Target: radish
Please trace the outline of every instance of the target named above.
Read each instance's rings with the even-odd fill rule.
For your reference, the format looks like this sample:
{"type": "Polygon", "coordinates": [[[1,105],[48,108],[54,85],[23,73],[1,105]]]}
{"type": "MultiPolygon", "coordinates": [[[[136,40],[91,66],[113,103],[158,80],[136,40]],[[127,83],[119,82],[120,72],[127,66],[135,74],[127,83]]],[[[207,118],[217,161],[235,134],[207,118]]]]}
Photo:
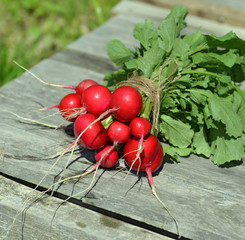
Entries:
{"type": "Polygon", "coordinates": [[[148,119],[141,117],[136,117],[131,121],[129,126],[131,130],[131,133],[134,137],[139,138],[144,137],[149,134],[152,126],[150,121],[148,119]]]}
{"type": "Polygon", "coordinates": [[[162,146],[158,139],[153,135],[148,135],[143,141],[143,150],[140,150],[138,146],[142,144],[140,142],[143,138],[138,139],[134,137],[127,142],[124,147],[123,152],[126,164],[132,169],[136,171],[146,172],[151,189],[153,194],[172,218],[175,222],[179,238],[181,237],[178,223],[174,216],[159,197],[156,192],[152,175],[152,173],[156,172],[161,166],[163,162],[163,156],[164,154],[162,146]]]}
{"type": "Polygon", "coordinates": [[[90,113],[85,113],[87,114],[80,115],[76,120],[74,124],[74,133],[76,138],[79,138],[77,143],[83,144],[89,149],[98,149],[104,146],[106,143],[108,139],[107,133],[100,121],[99,122],[97,117],[90,113]]]}
{"type": "Polygon", "coordinates": [[[98,85],[93,85],[89,87],[83,92],[82,99],[81,99],[83,107],[90,113],[91,113],[98,117],[107,110],[109,109],[110,105],[111,98],[111,94],[110,90],[106,87],[102,85],[96,84],[98,85]]]}
{"type": "Polygon", "coordinates": [[[62,99],[60,102],[59,106],[58,106],[61,113],[62,117],[69,121],[74,122],[80,113],[83,111],[81,102],[81,98],[78,94],[74,93],[71,93],[62,98],[62,99]]]}
{"type": "Polygon", "coordinates": [[[75,90],[78,95],[82,96],[83,92],[89,87],[93,85],[97,85],[99,84],[95,81],[91,79],[85,79],[83,80],[76,86],[61,85],[49,84],[48,85],[59,87],[70,89],[71,89],[75,90]]]}
{"type": "Polygon", "coordinates": [[[96,148],[94,157],[95,155],[96,164],[95,164],[87,171],[83,173],[76,176],[74,177],[78,177],[80,178],[85,176],[91,173],[95,170],[95,173],[92,181],[90,185],[91,187],[93,182],[93,181],[98,169],[100,166],[106,169],[110,169],[116,166],[118,162],[119,159],[117,150],[115,148],[113,144],[113,146],[109,145],[106,145],[99,149],[97,149],[96,148]]]}
{"type": "Polygon", "coordinates": [[[138,116],[141,111],[142,105],[142,97],[138,90],[136,88],[129,86],[120,86],[112,93],[110,107],[113,108],[118,108],[118,110],[113,113],[116,119],[122,122],[129,122],[134,118],[138,116]]]}
{"type": "Polygon", "coordinates": [[[123,154],[125,158],[126,164],[132,169],[136,171],[146,171],[146,168],[150,167],[152,164],[157,154],[161,144],[160,143],[158,139],[153,135],[150,135],[143,139],[143,149],[139,147],[141,144],[141,140],[137,138],[134,137],[129,140],[125,145],[123,150],[123,154]]]}
{"type": "Polygon", "coordinates": [[[82,86],[84,90],[82,97],[79,94],[75,93],[71,93],[65,96],[61,101],[59,105],[55,105],[50,107],[43,108],[38,110],[44,110],[51,109],[57,107],[60,111],[62,115],[65,119],[70,121],[73,122],[75,121],[77,117],[83,113],[88,112],[93,114],[98,117],[108,109],[110,105],[111,95],[111,93],[109,89],[102,85],[96,84],[89,86],[90,83],[86,84],[86,81],[81,87],[79,91],[81,92],[82,86]],[[84,88],[87,87],[86,89],[84,88]]]}
{"type": "Polygon", "coordinates": [[[103,167],[104,168],[109,169],[115,167],[118,162],[118,153],[114,147],[115,146],[106,145],[100,149],[95,150],[95,158],[97,163],[94,166],[95,169],[97,166],[98,165],[103,167]]]}
{"type": "Polygon", "coordinates": [[[74,93],[70,93],[63,97],[59,104],[53,106],[40,109],[37,111],[41,111],[55,108],[59,108],[59,110],[63,118],[69,121],[74,122],[76,119],[81,113],[85,111],[85,110],[82,106],[81,102],[81,98],[78,94],[74,93]]]}
{"type": "Polygon", "coordinates": [[[82,80],[76,87],[72,87],[70,88],[75,89],[77,94],[81,96],[82,96],[83,93],[88,87],[99,84],[95,81],[91,79],[86,79],[82,80]]]}
{"type": "Polygon", "coordinates": [[[126,143],[129,140],[130,136],[130,130],[129,126],[124,123],[118,121],[114,121],[109,127],[107,131],[109,139],[116,144],[126,143]]]}

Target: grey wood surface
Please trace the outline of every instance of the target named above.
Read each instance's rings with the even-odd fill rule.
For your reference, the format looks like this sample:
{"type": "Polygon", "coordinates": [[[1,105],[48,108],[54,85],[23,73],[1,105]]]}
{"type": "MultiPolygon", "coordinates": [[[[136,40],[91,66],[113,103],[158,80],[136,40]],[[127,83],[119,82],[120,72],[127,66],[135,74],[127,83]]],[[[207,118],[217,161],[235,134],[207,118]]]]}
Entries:
{"type": "MultiPolygon", "coordinates": [[[[165,18],[170,11],[171,10],[167,8],[157,7],[153,5],[142,2],[138,2],[125,0],[119,3],[114,9],[114,14],[123,14],[129,16],[139,16],[143,18],[147,18],[154,19],[158,22],[165,18]]],[[[208,34],[213,33],[217,35],[217,36],[221,36],[232,30],[241,38],[245,39],[245,30],[243,27],[235,26],[230,25],[221,23],[207,19],[198,17],[194,15],[188,14],[186,20],[188,27],[183,33],[188,34],[194,31],[199,28],[201,29],[203,33],[207,33],[208,34]]]]}
{"type": "Polygon", "coordinates": [[[244,9],[245,11],[245,2],[242,0],[231,0],[233,1],[229,0],[203,0],[201,1],[213,3],[225,6],[227,6],[239,9],[244,9]]]}
{"type": "MultiPolygon", "coordinates": [[[[214,165],[207,159],[192,156],[185,159],[179,164],[166,163],[160,173],[154,179],[158,195],[165,203],[176,218],[180,226],[181,233],[184,237],[192,239],[244,239],[245,233],[245,193],[244,184],[245,168],[244,164],[231,168],[220,168],[214,165]]],[[[45,106],[51,106],[58,103],[62,96],[70,91],[66,89],[49,87],[39,82],[26,72],[22,76],[0,89],[0,150],[6,154],[0,156],[0,172],[37,185],[45,174],[50,171],[41,184],[43,188],[48,188],[67,163],[69,155],[64,156],[53,168],[54,159],[46,159],[65,148],[74,139],[62,130],[49,129],[26,121],[21,121],[7,111],[12,111],[20,115],[55,125],[63,122],[56,109],[44,112],[28,113],[33,110],[45,106]]],[[[59,210],[55,219],[60,222],[53,232],[61,235],[60,239],[64,239],[64,230],[67,225],[70,232],[74,226],[74,222],[79,222],[82,227],[85,221],[94,221],[98,222],[98,218],[102,218],[101,214],[85,213],[85,219],[80,218],[79,211],[88,211],[83,208],[89,208],[114,218],[119,218],[123,221],[121,231],[129,233],[124,239],[140,237],[134,229],[140,232],[144,229],[151,229],[145,236],[151,239],[164,239],[162,235],[153,233],[167,234],[161,228],[171,233],[177,233],[175,224],[168,214],[152,195],[146,177],[139,178],[126,172],[106,171],[99,169],[97,176],[98,180],[90,192],[85,191],[73,198],[77,200],[81,199],[83,203],[81,209],[71,203],[64,209],[59,210]],[[69,208],[73,209],[69,215],[69,208]]],[[[144,14],[129,14],[117,7],[114,12],[118,14],[101,27],[77,40],[65,50],[41,62],[30,70],[45,81],[60,84],[75,85],[85,78],[92,78],[102,84],[105,72],[112,71],[116,67],[109,61],[105,48],[108,41],[115,38],[120,40],[130,47],[136,44],[132,36],[133,24],[144,20],[144,14]]],[[[20,207],[26,197],[19,199],[8,185],[8,180],[3,179],[3,190],[6,194],[1,195],[0,210],[2,226],[6,227],[13,216],[14,210],[20,207]],[[9,204],[13,200],[13,206],[9,204]]],[[[55,207],[39,204],[29,210],[30,220],[24,232],[27,239],[32,239],[33,234],[40,225],[44,227],[51,221],[33,217],[38,213],[44,214],[48,211],[51,218],[55,207]]],[[[82,172],[90,166],[93,159],[93,151],[76,151],[72,157],[72,163],[63,173],[64,177],[73,176],[82,172]]],[[[62,185],[56,190],[66,196],[78,193],[86,189],[92,180],[93,174],[78,181],[72,180],[62,185]]],[[[99,239],[108,229],[99,224],[87,230],[97,230],[93,239],[99,239]]],[[[137,3],[138,8],[146,14],[148,6],[137,3]]],[[[154,20],[157,24],[161,20],[160,15],[155,15],[154,20]]],[[[187,32],[194,31],[195,27],[190,27],[187,32]]],[[[113,235],[108,235],[107,239],[115,239],[113,235]]],[[[26,189],[22,191],[25,197],[28,192],[26,189]]],[[[89,232],[84,232],[85,236],[91,237],[89,232]]],[[[152,8],[151,15],[153,10],[158,12],[159,8],[152,8]]],[[[75,228],[75,234],[79,234],[79,229],[75,228]]],[[[122,8],[126,9],[125,5],[118,5],[122,8]]],[[[16,188],[23,188],[18,183],[16,188]]],[[[123,160],[120,165],[124,166],[123,160]]],[[[21,233],[17,232],[13,236],[21,233]]]]}
{"type": "MultiPolygon", "coordinates": [[[[9,230],[8,234],[2,235],[2,238],[17,240],[23,236],[24,239],[39,240],[58,240],[74,240],[115,239],[131,239],[132,235],[134,231],[134,239],[140,240],[142,239],[153,240],[157,239],[162,240],[170,240],[170,238],[164,237],[149,231],[126,223],[111,217],[106,216],[85,208],[69,203],[64,204],[61,206],[62,201],[57,198],[49,197],[35,204],[25,213],[18,216],[15,221],[15,225],[11,228],[9,230]]],[[[1,232],[7,229],[12,223],[16,214],[22,207],[27,198],[31,197],[39,196],[40,193],[16,182],[0,176],[0,205],[1,209],[0,222],[0,230],[1,232]]]]}

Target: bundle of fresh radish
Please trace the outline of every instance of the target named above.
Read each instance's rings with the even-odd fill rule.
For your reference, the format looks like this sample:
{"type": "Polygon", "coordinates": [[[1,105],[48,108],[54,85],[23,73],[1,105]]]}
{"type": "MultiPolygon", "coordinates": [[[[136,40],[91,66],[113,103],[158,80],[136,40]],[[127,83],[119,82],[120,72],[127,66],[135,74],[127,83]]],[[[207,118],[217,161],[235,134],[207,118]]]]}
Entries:
{"type": "Polygon", "coordinates": [[[204,156],[211,159],[215,165],[233,164],[240,163],[245,156],[245,90],[240,87],[245,78],[245,41],[241,39],[234,33],[230,32],[220,37],[204,34],[198,29],[195,33],[188,35],[181,35],[182,31],[186,26],[185,18],[188,10],[181,6],[176,6],[157,28],[154,23],[149,20],[135,25],[132,35],[139,41],[139,45],[132,49],[127,48],[120,40],[113,40],[108,43],[107,49],[110,59],[119,66],[118,70],[109,73],[105,76],[106,84],[112,91],[119,85],[126,85],[135,87],[142,93],[143,102],[152,106],[150,120],[153,126],[153,132],[162,142],[166,143],[164,147],[165,156],[179,162],[179,156],[183,157],[193,154],[204,156]]]}
{"type": "Polygon", "coordinates": [[[69,94],[62,99],[60,105],[68,106],[65,108],[59,108],[62,116],[67,120],[74,122],[74,133],[76,138],[69,148],[76,144],[91,150],[95,150],[95,158],[97,162],[92,170],[99,165],[105,168],[111,168],[117,165],[119,159],[117,149],[122,148],[126,163],[129,168],[134,170],[147,172],[149,177],[152,178],[150,172],[158,170],[162,164],[163,156],[163,151],[161,143],[155,136],[151,134],[151,123],[149,117],[150,112],[148,108],[142,108],[143,104],[142,95],[136,88],[129,86],[119,86],[116,90],[112,92],[105,86],[99,84],[95,84],[86,88],[81,95],[74,93],[69,94]],[[77,99],[80,99],[81,108],[76,109],[76,117],[70,106],[75,105],[71,102],[77,102],[77,99]],[[74,96],[74,99],[67,97],[68,96],[74,96]]]}
{"type": "Polygon", "coordinates": [[[90,79],[84,80],[77,86],[52,85],[72,89],[76,92],[68,94],[56,105],[42,109],[59,108],[62,117],[69,121],[74,122],[74,132],[76,139],[65,150],[60,157],[71,148],[78,145],[94,151],[96,162],[83,176],[101,167],[109,169],[117,166],[120,157],[124,159],[129,171],[146,173],[153,193],[173,218],[178,228],[176,220],[158,197],[153,182],[152,173],[158,171],[162,164],[164,155],[178,161],[180,156],[187,156],[191,154],[201,155],[211,159],[217,165],[222,165],[232,161],[240,161],[245,155],[245,91],[239,87],[245,78],[245,42],[232,32],[220,37],[202,34],[200,30],[190,35],[179,35],[186,26],[185,18],[188,10],[181,6],[176,6],[160,24],[158,30],[150,20],[135,25],[133,35],[141,43],[132,50],[126,47],[118,40],[112,40],[107,46],[108,55],[114,63],[121,68],[105,75],[105,85],[101,85],[90,79]],[[122,157],[117,151],[122,148],[122,157]]]}

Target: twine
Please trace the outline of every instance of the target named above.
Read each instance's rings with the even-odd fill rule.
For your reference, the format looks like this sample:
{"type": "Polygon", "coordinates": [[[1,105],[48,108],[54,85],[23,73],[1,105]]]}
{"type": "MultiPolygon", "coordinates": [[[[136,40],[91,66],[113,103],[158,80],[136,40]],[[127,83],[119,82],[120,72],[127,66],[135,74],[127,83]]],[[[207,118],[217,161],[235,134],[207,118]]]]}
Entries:
{"type": "Polygon", "coordinates": [[[179,76],[175,78],[170,82],[167,81],[177,72],[178,68],[178,64],[176,59],[172,58],[171,58],[167,60],[160,66],[159,72],[155,77],[151,79],[140,76],[135,73],[134,73],[126,80],[122,81],[116,85],[123,86],[129,86],[133,87],[142,92],[148,97],[151,102],[153,106],[152,113],[152,128],[155,135],[159,134],[158,133],[158,124],[160,112],[161,99],[163,90],[180,78],[180,76],[179,76]],[[161,80],[162,74],[163,69],[171,63],[173,61],[176,65],[175,69],[168,75],[165,79],[161,80]],[[154,80],[158,79],[158,81],[154,80]]]}

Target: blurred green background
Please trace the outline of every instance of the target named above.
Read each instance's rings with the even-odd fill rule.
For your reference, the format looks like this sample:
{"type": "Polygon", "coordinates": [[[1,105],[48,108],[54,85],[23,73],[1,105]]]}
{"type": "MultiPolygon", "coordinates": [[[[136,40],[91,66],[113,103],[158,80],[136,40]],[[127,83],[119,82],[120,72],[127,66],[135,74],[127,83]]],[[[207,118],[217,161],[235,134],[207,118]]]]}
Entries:
{"type": "Polygon", "coordinates": [[[54,0],[11,0],[0,0],[0,87],[23,73],[22,69],[13,63],[13,59],[23,66],[29,68],[44,59],[63,49],[69,44],[79,37],[103,24],[111,15],[112,7],[116,5],[120,0],[54,0]]]}

